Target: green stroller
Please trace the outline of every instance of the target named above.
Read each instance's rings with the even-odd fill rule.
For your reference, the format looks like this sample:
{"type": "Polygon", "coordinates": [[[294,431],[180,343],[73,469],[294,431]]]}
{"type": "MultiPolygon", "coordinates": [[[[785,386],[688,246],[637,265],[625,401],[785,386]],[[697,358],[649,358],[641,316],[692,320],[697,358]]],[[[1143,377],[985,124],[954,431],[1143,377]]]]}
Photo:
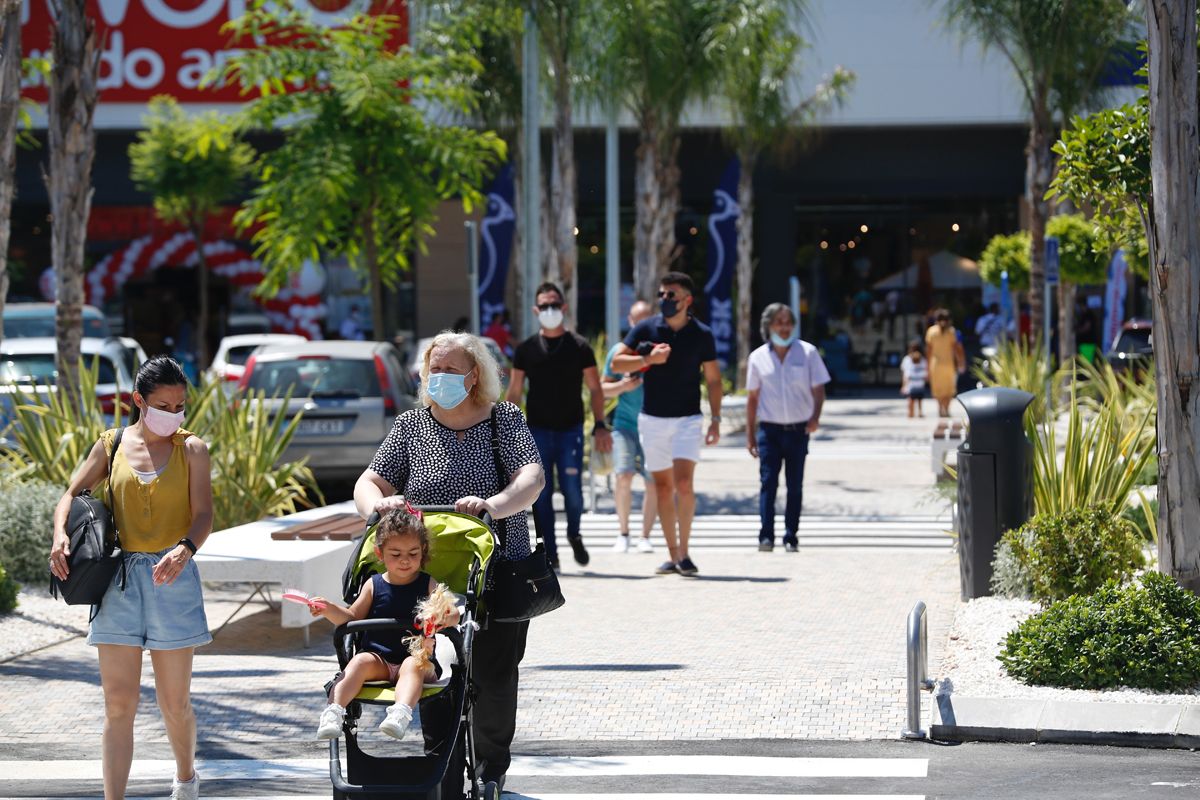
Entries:
{"type": "MultiPolygon", "coordinates": [[[[430,558],[424,570],[467,600],[458,628],[443,631],[454,645],[456,660],[446,685],[426,686],[418,704],[424,739],[424,756],[381,756],[364,752],[358,740],[357,726],[365,705],[391,705],[395,698],[392,685],[367,683],[347,707],[341,735],[345,738],[346,770],[343,776],[339,737],[329,740],[330,775],[335,800],[456,800],[463,798],[463,774],[468,775],[470,800],[496,800],[501,793],[495,783],[482,784],[475,761],[472,738],[471,652],[491,555],[500,546],[486,517],[482,520],[446,507],[425,507],[421,509],[430,535],[430,558]]],[[[343,600],[353,602],[365,582],[383,569],[373,550],[377,514],[369,520],[367,532],[357,540],[343,576],[343,600]]],[[[368,619],[341,624],[334,630],[334,644],[340,668],[344,669],[358,649],[364,630],[411,629],[411,620],[368,619]]]]}

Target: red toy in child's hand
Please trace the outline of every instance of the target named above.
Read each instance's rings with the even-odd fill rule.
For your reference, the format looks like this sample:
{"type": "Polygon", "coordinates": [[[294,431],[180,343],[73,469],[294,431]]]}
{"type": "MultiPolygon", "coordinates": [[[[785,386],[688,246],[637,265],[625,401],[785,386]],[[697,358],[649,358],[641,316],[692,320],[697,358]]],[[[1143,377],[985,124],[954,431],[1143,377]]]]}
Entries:
{"type": "Polygon", "coordinates": [[[307,605],[311,608],[318,611],[322,610],[326,604],[322,601],[314,600],[305,592],[301,590],[292,588],[294,589],[286,589],[281,595],[283,599],[307,605]]]}

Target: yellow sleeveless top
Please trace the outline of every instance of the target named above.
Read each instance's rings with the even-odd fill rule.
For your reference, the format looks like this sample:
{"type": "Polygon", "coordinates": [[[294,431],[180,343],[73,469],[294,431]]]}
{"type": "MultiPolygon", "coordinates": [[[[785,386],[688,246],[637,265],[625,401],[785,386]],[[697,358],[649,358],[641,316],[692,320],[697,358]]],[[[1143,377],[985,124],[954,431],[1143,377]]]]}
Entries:
{"type": "MultiPolygon", "coordinates": [[[[194,434],[180,428],[172,437],[173,449],[167,465],[161,474],[148,483],[135,473],[125,457],[124,443],[114,458],[111,477],[115,507],[114,514],[122,549],[134,552],[157,552],[173,546],[186,535],[191,523],[189,472],[184,446],[185,440],[194,434]]],[[[101,435],[106,454],[111,455],[116,429],[110,429],[101,435]]],[[[109,501],[107,484],[103,482],[96,494],[107,505],[109,501]]]]}

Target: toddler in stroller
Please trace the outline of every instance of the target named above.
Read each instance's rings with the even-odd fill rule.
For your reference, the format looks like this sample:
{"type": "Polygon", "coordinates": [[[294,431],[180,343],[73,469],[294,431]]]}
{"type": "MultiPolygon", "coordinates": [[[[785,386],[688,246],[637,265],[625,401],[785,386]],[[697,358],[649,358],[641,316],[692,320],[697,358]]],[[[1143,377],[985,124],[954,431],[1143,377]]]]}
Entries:
{"type": "Polygon", "coordinates": [[[375,531],[375,554],[386,570],[364,582],[356,599],[347,607],[324,598],[312,598],[309,605],[314,616],[324,616],[336,625],[371,618],[414,620],[413,629],[407,632],[393,629],[364,632],[359,651],[350,659],[329,692],[329,703],[321,714],[317,731],[317,739],[332,739],[341,735],[347,707],[367,682],[384,681],[395,685],[395,702],[388,707],[379,731],[398,739],[405,735],[424,685],[448,678],[455,652],[454,644],[435,630],[454,625],[459,621],[459,610],[450,604],[431,619],[415,623],[419,605],[439,589],[439,583],[423,570],[430,556],[430,538],[420,513],[412,508],[395,508],[382,517],[375,531]],[[419,645],[410,649],[410,638],[416,635],[419,645]]]}

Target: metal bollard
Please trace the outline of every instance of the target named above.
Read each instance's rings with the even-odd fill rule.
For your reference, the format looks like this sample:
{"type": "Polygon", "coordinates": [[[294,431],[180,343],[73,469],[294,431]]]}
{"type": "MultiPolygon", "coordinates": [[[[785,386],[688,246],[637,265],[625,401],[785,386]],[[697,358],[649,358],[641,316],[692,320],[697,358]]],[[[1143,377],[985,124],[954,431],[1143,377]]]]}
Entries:
{"type": "Polygon", "coordinates": [[[921,728],[920,691],[933,691],[936,682],[928,678],[928,658],[926,612],[926,604],[922,601],[918,601],[908,615],[907,624],[907,726],[901,733],[903,739],[926,739],[926,731],[921,728]]]}

